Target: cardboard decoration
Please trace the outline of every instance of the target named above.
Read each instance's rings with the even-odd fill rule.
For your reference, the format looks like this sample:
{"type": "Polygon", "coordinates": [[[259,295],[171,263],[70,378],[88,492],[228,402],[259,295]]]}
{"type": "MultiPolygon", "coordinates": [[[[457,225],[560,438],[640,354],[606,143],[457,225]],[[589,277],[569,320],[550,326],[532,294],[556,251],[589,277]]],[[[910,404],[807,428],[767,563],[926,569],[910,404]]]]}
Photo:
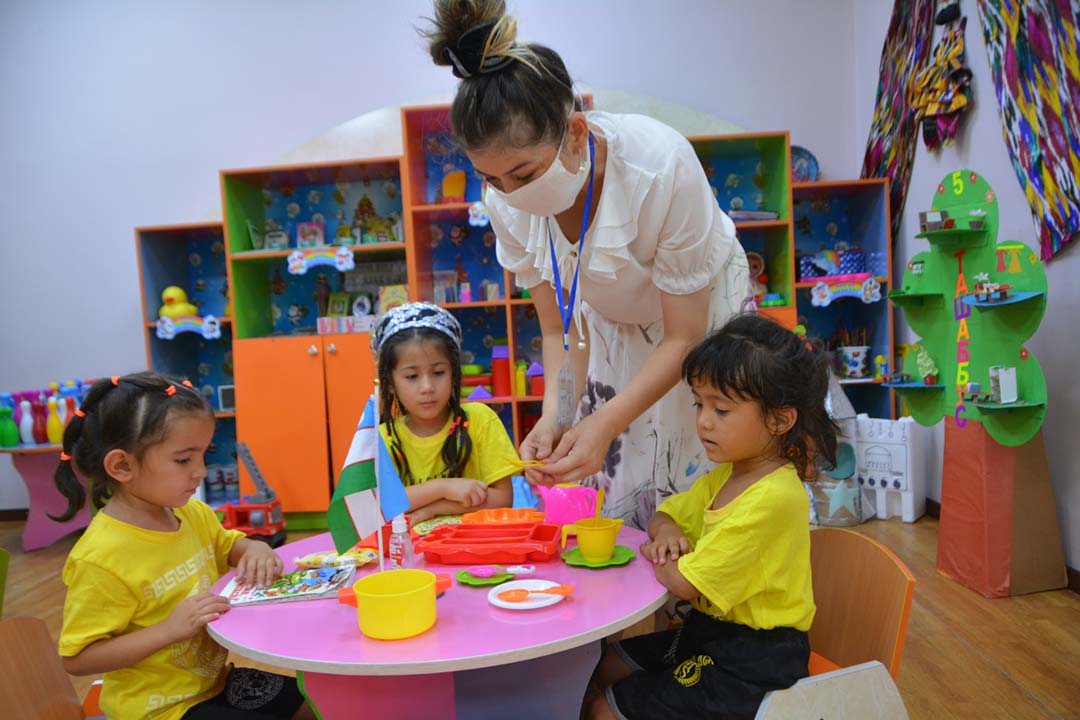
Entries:
{"type": "Polygon", "coordinates": [[[946,419],[945,452],[937,569],[990,598],[1062,587],[1065,583],[1064,561],[1040,431],[1046,410],[1047,385],[1037,359],[1023,345],[1037,330],[1047,304],[1047,283],[1039,256],[1028,245],[1012,240],[997,242],[999,213],[996,195],[985,179],[967,168],[947,175],[938,187],[921,238],[928,239],[931,248],[910,258],[901,286],[888,294],[920,339],[917,352],[907,353],[902,371],[889,378],[918,423],[929,426],[946,419]]]}

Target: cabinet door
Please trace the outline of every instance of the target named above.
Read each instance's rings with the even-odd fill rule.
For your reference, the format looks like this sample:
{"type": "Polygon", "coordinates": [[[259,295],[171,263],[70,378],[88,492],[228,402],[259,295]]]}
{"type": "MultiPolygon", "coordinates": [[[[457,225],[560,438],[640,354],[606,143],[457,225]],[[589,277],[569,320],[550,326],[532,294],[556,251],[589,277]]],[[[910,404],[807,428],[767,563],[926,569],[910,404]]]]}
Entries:
{"type": "MultiPolygon", "coordinates": [[[[237,439],[246,442],[268,484],[274,489],[286,512],[325,512],[329,504],[330,477],[327,453],[326,415],[322,341],[316,337],[304,337],[237,340],[234,344],[237,421],[237,439]]],[[[255,488],[240,462],[241,494],[251,494],[255,488]]]]}
{"type": "Polygon", "coordinates": [[[373,390],[375,370],[369,335],[365,334],[329,335],[322,338],[323,343],[330,444],[331,472],[335,483],[345,461],[352,439],[366,403],[373,390]]]}

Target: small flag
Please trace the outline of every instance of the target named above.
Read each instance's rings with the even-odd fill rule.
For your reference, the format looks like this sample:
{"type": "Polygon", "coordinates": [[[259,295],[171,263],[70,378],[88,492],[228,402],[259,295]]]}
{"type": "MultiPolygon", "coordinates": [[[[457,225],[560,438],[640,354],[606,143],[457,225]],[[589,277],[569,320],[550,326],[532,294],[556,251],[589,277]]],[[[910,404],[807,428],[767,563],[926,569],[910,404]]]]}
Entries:
{"type": "Polygon", "coordinates": [[[408,511],[410,505],[399,475],[379,432],[376,422],[375,395],[368,400],[350,447],[327,513],[328,524],[337,552],[341,553],[356,545],[361,539],[381,529],[387,521],[398,515],[408,511]]]}

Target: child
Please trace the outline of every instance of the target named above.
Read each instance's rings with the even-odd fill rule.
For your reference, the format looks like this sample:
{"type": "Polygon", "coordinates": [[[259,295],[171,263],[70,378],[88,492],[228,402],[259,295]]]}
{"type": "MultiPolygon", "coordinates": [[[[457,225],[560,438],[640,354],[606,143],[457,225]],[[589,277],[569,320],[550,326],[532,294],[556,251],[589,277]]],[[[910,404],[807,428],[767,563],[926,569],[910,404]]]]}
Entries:
{"type": "Polygon", "coordinates": [[[807,633],[815,613],[810,572],[808,498],[801,483],[818,457],[835,462],[836,430],[825,409],[829,367],[825,355],[796,334],[761,316],[738,316],[690,351],[683,364],[683,379],[692,387],[698,435],[710,459],[720,466],[698,479],[690,490],[665,500],[647,524],[650,540],[641,547],[641,556],[653,563],[656,577],[675,597],[692,602],[691,615],[679,629],[616,642],[599,666],[597,678],[606,693],[593,696],[588,707],[590,718],[752,718],[766,692],[790,686],[807,674],[809,651],[807,633]]]}
{"type": "Polygon", "coordinates": [[[61,520],[71,518],[84,503],[87,495],[72,471],[72,462],[91,485],[93,504],[100,509],[69,555],[62,573],[68,587],[59,650],[66,671],[74,675],[105,674],[100,704],[108,717],[200,720],[222,718],[313,718],[293,679],[246,668],[227,671],[225,650],[213,642],[204,626],[229,610],[228,600],[207,591],[233,565],[240,579],[265,586],[279,574],[283,562],[266,544],[246,539],[241,533],[224,529],[209,506],[191,498],[207,473],[203,459],[214,433],[214,414],[204,397],[189,384],[145,372],[97,381],[64,431],[63,450],[54,481],[70,505],[61,520]]]}
{"type": "Polygon", "coordinates": [[[414,524],[439,515],[459,514],[487,507],[509,507],[513,501],[512,475],[518,470],[517,455],[500,418],[487,406],[480,403],[461,403],[461,326],[451,313],[430,303],[410,303],[392,309],[383,315],[371,336],[380,384],[380,430],[401,477],[411,506],[409,516],[414,524]]]}

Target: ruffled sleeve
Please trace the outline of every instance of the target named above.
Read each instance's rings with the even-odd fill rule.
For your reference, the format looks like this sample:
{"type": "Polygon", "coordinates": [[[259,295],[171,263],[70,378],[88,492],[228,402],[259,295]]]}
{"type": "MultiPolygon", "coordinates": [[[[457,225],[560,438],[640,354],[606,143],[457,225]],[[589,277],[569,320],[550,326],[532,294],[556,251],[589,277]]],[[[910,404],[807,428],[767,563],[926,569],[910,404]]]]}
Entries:
{"type": "Polygon", "coordinates": [[[543,281],[535,249],[530,249],[530,223],[525,213],[516,213],[494,197],[492,193],[487,193],[485,199],[492,228],[496,236],[496,257],[502,267],[514,274],[517,286],[526,289],[534,288],[543,281]],[[514,217],[518,214],[526,217],[514,217]]]}
{"type": "Polygon", "coordinates": [[[674,153],[672,164],[665,176],[665,182],[670,187],[668,212],[661,227],[652,277],[654,283],[661,291],[677,295],[688,295],[707,288],[731,252],[736,240],[734,223],[720,209],[708,183],[706,176],[691,146],[688,144],[674,153]]]}

